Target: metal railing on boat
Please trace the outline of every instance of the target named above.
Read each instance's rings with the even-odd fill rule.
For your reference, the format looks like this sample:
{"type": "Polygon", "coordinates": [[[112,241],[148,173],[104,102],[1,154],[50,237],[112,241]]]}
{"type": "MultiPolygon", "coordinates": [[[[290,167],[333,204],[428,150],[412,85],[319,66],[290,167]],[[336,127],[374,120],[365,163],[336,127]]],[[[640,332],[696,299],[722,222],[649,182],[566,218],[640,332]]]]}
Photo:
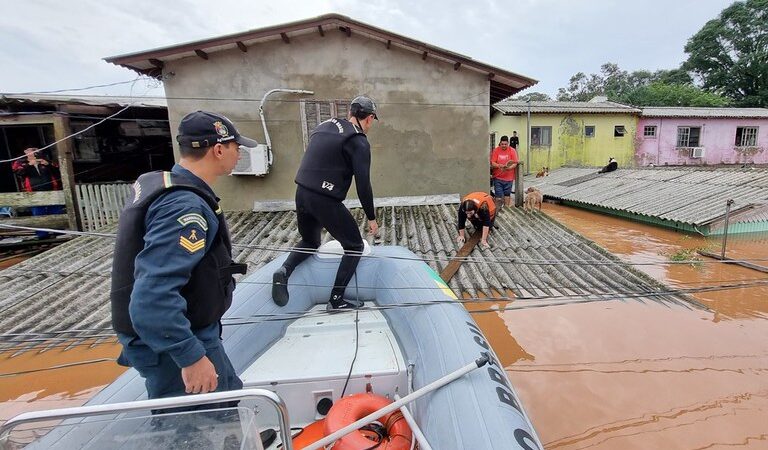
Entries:
{"type": "Polygon", "coordinates": [[[0,426],[0,444],[6,439],[14,428],[24,424],[69,419],[74,419],[121,413],[185,407],[217,403],[234,402],[244,400],[265,400],[277,409],[281,437],[284,450],[293,450],[290,429],[290,424],[287,407],[282,399],[274,392],[263,389],[243,389],[245,390],[225,391],[177,397],[85,406],[23,413],[12,418],[0,426]]]}

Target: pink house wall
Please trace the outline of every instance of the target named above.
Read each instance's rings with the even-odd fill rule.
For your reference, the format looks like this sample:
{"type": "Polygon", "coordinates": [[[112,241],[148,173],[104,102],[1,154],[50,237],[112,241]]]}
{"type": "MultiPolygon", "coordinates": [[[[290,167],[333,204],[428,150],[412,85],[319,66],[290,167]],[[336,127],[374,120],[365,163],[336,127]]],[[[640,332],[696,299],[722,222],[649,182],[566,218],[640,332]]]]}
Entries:
{"type": "Polygon", "coordinates": [[[674,118],[663,118],[641,117],[638,124],[636,137],[635,156],[638,165],[645,166],[650,164],[664,165],[741,164],[745,163],[768,164],[768,119],[674,118]],[[701,127],[701,135],[699,145],[705,149],[703,158],[690,158],[690,150],[680,150],[676,147],[678,126],[701,127]],[[743,126],[758,127],[757,147],[735,147],[736,128],[743,126]],[[657,126],[657,134],[655,138],[644,137],[644,127],[653,125],[657,126]]]}

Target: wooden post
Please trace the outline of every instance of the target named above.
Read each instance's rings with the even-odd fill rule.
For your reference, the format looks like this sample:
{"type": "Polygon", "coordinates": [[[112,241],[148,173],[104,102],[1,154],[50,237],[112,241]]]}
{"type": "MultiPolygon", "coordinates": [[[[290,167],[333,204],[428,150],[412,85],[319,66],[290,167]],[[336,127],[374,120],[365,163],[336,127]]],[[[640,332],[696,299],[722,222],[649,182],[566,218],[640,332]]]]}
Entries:
{"type": "Polygon", "coordinates": [[[515,207],[522,207],[524,203],[524,187],[523,170],[524,162],[519,162],[515,169],[515,207]]]}
{"type": "Polygon", "coordinates": [[[57,145],[59,165],[67,215],[70,229],[75,230],[82,231],[82,225],[77,197],[73,164],[73,144],[71,139],[63,139],[71,134],[68,117],[58,114],[53,114],[54,137],[56,141],[64,140],[57,145]]]}
{"type": "Polygon", "coordinates": [[[457,259],[467,257],[481,240],[482,234],[482,229],[475,231],[469,238],[458,252],[454,259],[446,266],[440,274],[440,277],[448,284],[452,278],[459,269],[463,261],[457,259]]]}

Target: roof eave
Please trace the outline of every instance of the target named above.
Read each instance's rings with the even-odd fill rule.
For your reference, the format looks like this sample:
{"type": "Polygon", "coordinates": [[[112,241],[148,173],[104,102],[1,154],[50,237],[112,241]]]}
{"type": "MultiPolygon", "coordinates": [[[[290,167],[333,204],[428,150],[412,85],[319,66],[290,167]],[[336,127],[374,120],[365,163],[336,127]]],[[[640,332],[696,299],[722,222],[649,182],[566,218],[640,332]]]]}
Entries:
{"type": "Polygon", "coordinates": [[[299,31],[326,26],[335,26],[347,28],[352,32],[362,33],[386,42],[388,41],[413,51],[429,54],[453,63],[457,67],[467,67],[487,74],[489,80],[509,86],[514,94],[538,83],[538,80],[477,61],[469,57],[401,35],[366,24],[338,14],[328,14],[319,17],[208,39],[104,58],[107,62],[130,69],[144,75],[160,77],[163,65],[163,58],[197,50],[204,50],[216,47],[229,46],[234,47],[244,42],[299,31]],[[154,67],[149,68],[138,66],[139,61],[147,65],[147,61],[154,67]]]}

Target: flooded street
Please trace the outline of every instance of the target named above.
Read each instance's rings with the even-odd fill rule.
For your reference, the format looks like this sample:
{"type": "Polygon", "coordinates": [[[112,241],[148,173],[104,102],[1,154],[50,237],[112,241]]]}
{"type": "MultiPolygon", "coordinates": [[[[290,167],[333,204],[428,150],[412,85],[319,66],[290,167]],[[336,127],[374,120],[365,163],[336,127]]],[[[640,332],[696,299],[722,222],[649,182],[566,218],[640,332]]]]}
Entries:
{"type": "Polygon", "coordinates": [[[15,356],[10,352],[0,353],[0,423],[22,412],[82,405],[104,386],[111,382],[126,370],[113,361],[119,353],[119,345],[112,343],[102,343],[94,346],[86,345],[79,345],[68,349],[54,348],[41,353],[37,350],[28,351],[15,356]]]}
{"type": "MultiPolygon", "coordinates": [[[[507,370],[546,448],[569,449],[648,449],[768,448],[768,303],[768,288],[764,287],[694,294],[695,298],[713,311],[622,300],[474,315],[507,366],[507,370]]],[[[707,240],[615,218],[547,203],[544,212],[624,259],[634,263],[665,262],[679,250],[706,247],[719,251],[720,239],[707,240]]],[[[697,266],[660,264],[636,266],[658,280],[675,287],[688,288],[768,278],[767,274],[731,265],[705,263],[697,266]]],[[[768,257],[768,241],[729,240],[728,257],[759,259],[768,257]]]]}
{"type": "MultiPolygon", "coordinates": [[[[724,291],[697,293],[693,296],[710,310],[629,299],[473,314],[504,365],[546,449],[661,449],[768,448],[768,285],[724,291]]],[[[639,264],[635,268],[672,287],[692,288],[768,279],[768,274],[700,257],[702,264],[668,265],[671,256],[695,256],[695,249],[704,248],[719,252],[720,240],[694,237],[642,224],[557,205],[544,204],[544,212],[627,261],[639,264]]],[[[81,405],[125,370],[114,362],[120,347],[112,342],[94,346],[82,345],[66,350],[55,348],[44,352],[32,351],[12,357],[10,352],[0,354],[0,422],[23,411],[81,405]]],[[[768,240],[730,239],[727,254],[731,258],[768,259],[768,240]]],[[[486,303],[467,304],[469,309],[503,308],[511,302],[491,300],[486,303]]]]}

